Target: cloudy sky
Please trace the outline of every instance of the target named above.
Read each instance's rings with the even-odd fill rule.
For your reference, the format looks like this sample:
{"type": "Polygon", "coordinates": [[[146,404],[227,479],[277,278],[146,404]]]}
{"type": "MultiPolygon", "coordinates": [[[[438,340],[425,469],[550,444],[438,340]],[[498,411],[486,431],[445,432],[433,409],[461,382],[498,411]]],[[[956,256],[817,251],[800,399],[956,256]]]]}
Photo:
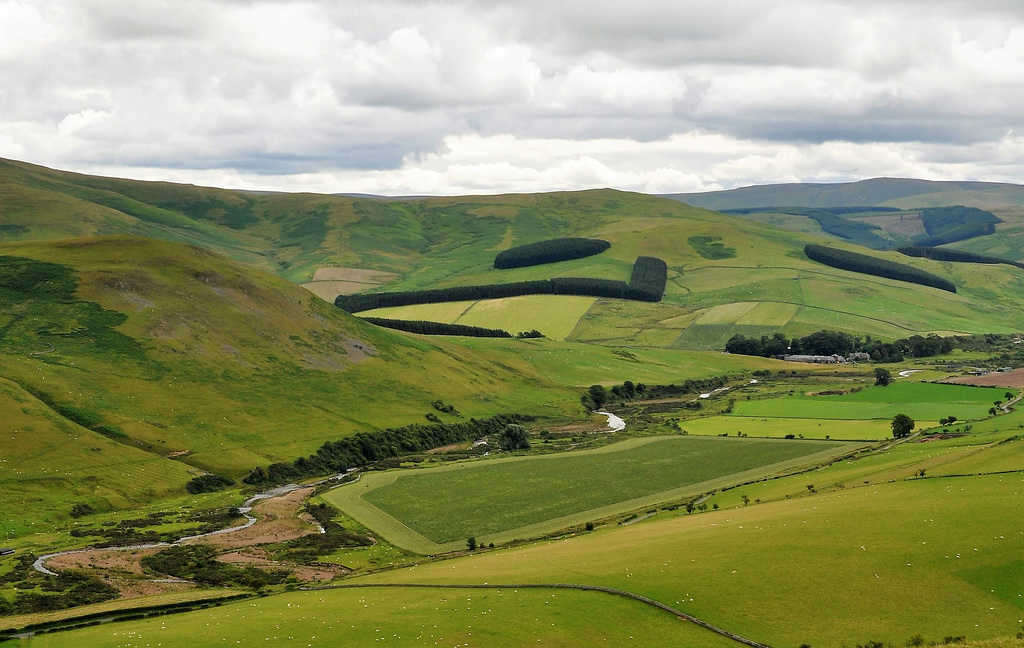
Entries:
{"type": "Polygon", "coordinates": [[[885,176],[1024,182],[1024,3],[1019,0],[672,0],[374,1],[126,0],[0,0],[0,156],[81,172],[241,188],[389,194],[455,194],[610,187],[656,193],[707,190],[770,182],[839,181],[885,176]]]}

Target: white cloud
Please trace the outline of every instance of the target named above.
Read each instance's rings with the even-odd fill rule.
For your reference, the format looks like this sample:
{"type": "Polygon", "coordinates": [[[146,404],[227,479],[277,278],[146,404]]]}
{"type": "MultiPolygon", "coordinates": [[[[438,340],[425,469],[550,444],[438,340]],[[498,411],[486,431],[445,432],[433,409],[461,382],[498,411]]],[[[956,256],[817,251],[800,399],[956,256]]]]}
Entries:
{"type": "Polygon", "coordinates": [[[1024,87],[1024,5],[1008,0],[779,0],[723,0],[713,3],[684,0],[495,3],[469,0],[358,3],[353,0],[155,0],[141,4],[120,0],[0,0],[0,154],[71,169],[259,188],[410,193],[480,192],[610,186],[647,191],[678,191],[771,181],[849,179],[886,174],[1019,180],[1024,177],[1018,88],[1024,87]]]}
{"type": "Polygon", "coordinates": [[[28,3],[15,0],[0,1],[0,62],[13,60],[34,55],[54,39],[51,30],[37,8],[28,3]]]}

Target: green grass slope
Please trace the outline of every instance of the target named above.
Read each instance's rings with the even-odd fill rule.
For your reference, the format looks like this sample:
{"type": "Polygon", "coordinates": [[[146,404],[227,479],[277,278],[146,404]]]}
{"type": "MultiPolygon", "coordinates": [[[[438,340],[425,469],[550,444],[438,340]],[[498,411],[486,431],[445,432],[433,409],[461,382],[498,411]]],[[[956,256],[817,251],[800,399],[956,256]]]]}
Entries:
{"type": "MultiPolygon", "coordinates": [[[[1020,524],[1010,512],[1020,505],[1023,466],[1018,449],[1014,472],[960,477],[913,478],[919,468],[931,469],[945,457],[968,456],[989,445],[987,430],[963,439],[899,446],[859,460],[839,463],[821,471],[723,492],[712,501],[732,508],[690,516],[666,513],[661,518],[626,527],[599,528],[596,532],[368,577],[373,581],[449,583],[500,582],[575,582],[627,589],[659,600],[739,634],[772,645],[842,646],[875,641],[899,646],[918,633],[928,642],[961,635],[974,639],[1013,635],[1019,630],[1021,609],[1019,573],[1020,524]],[[751,506],[738,505],[742,493],[751,498],[751,506]],[[805,485],[818,484],[813,494],[805,485]]],[[[992,466],[1006,469],[1006,456],[992,466]]]]}
{"type": "Polygon", "coordinates": [[[284,280],[240,266],[199,248],[138,238],[110,237],[0,245],[0,277],[13,287],[0,293],[6,305],[0,321],[0,375],[80,423],[160,457],[173,453],[192,466],[238,476],[253,466],[313,452],[323,441],[358,431],[423,421],[433,399],[454,403],[466,417],[514,411],[556,416],[575,409],[575,397],[539,376],[523,361],[500,366],[477,352],[449,344],[401,336],[361,322],[284,280]]]}
{"type": "Polygon", "coordinates": [[[6,543],[18,537],[49,531],[55,526],[71,523],[70,510],[74,503],[87,504],[97,510],[137,507],[158,499],[183,495],[185,483],[191,478],[188,466],[112,440],[94,431],[82,427],[61,416],[16,384],[0,378],[0,409],[4,419],[0,442],[0,487],[5,495],[0,519],[0,540],[6,543]]]}

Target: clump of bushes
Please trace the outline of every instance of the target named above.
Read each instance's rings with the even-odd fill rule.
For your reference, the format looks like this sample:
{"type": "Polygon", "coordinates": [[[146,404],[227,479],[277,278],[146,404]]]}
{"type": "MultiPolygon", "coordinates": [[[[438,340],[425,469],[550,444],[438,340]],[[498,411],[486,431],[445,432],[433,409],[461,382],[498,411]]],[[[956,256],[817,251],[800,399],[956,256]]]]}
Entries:
{"type": "Polygon", "coordinates": [[[337,510],[326,504],[321,503],[307,505],[305,510],[324,528],[324,533],[312,534],[288,541],[286,544],[285,557],[293,562],[306,563],[314,562],[320,557],[331,553],[343,547],[351,547],[370,546],[375,542],[367,535],[345,528],[334,520],[337,514],[337,510]]]}
{"type": "Polygon", "coordinates": [[[186,484],[186,489],[189,493],[196,494],[214,492],[227,488],[234,485],[235,481],[229,477],[210,473],[195,477],[186,484]]]}
{"type": "Polygon", "coordinates": [[[208,545],[195,544],[169,547],[153,555],[144,557],[141,562],[144,567],[168,575],[208,585],[221,586],[235,584],[258,590],[266,586],[283,583],[292,573],[288,570],[264,570],[254,567],[239,568],[216,560],[217,549],[208,545]]]}

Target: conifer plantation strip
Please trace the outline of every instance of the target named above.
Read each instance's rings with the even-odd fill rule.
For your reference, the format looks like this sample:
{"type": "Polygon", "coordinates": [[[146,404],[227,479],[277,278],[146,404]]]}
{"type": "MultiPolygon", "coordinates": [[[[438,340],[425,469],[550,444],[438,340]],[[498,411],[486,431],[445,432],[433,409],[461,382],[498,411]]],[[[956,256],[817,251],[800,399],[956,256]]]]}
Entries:
{"type": "Polygon", "coordinates": [[[950,262],[986,264],[1005,264],[1024,269],[1024,263],[996,257],[978,254],[962,250],[939,247],[905,246],[897,249],[898,252],[907,256],[950,262]]]}
{"type": "Polygon", "coordinates": [[[381,327],[413,333],[432,335],[447,335],[473,337],[510,338],[514,337],[505,330],[482,327],[421,320],[407,320],[373,317],[365,317],[364,320],[381,327]]]}
{"type": "Polygon", "coordinates": [[[503,284],[481,285],[410,291],[339,295],[335,301],[335,305],[350,313],[354,313],[380,308],[455,301],[473,301],[529,295],[542,295],[546,294],[617,298],[622,299],[627,298],[628,287],[624,281],[589,278],[560,277],[547,280],[526,281],[503,284]]]}
{"type": "Polygon", "coordinates": [[[571,237],[546,240],[513,247],[499,253],[494,259],[494,267],[498,269],[508,269],[545,264],[588,257],[598,254],[610,248],[611,244],[605,240],[571,237]]]}
{"type": "Polygon", "coordinates": [[[659,302],[663,297],[667,281],[667,263],[660,258],[647,256],[641,256],[636,259],[627,289],[626,298],[640,301],[659,302]]]}
{"type": "Polygon", "coordinates": [[[850,271],[933,287],[956,294],[956,287],[951,281],[925,271],[909,266],[868,255],[815,244],[807,244],[804,249],[805,255],[810,259],[829,266],[850,271]]]}

